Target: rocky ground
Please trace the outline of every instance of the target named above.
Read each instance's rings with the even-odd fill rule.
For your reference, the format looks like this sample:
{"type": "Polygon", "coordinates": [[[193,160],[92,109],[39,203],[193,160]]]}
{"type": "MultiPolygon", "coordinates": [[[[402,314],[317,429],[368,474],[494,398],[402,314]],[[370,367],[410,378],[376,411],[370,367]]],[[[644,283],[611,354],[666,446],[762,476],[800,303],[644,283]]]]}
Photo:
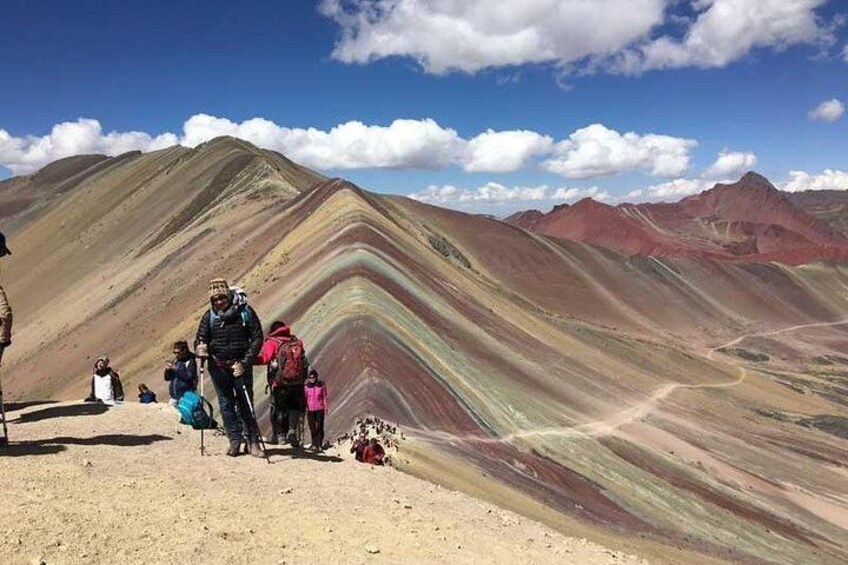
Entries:
{"type": "Polygon", "coordinates": [[[0,507],[0,553],[3,563],[368,563],[389,562],[642,564],[642,560],[580,539],[570,538],[503,509],[389,469],[366,466],[334,451],[296,456],[286,447],[271,447],[270,462],[245,456],[235,459],[224,457],[226,443],[223,437],[207,434],[207,456],[199,455],[199,433],[177,424],[177,411],[165,405],[144,406],[133,403],[112,407],[74,403],[35,403],[8,406],[12,445],[0,452],[0,481],[4,502],[0,507]]]}

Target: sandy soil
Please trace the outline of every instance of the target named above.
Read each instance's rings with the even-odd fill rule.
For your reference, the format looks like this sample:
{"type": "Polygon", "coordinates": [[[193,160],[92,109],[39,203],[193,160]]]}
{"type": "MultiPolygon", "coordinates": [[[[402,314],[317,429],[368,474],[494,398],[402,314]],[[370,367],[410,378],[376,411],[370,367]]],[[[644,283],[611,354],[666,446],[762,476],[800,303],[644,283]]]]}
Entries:
{"type": "Polygon", "coordinates": [[[225,438],[207,434],[207,457],[199,454],[199,434],[177,424],[177,413],[165,405],[143,406],[133,403],[109,408],[77,403],[45,403],[9,407],[10,431],[14,444],[0,453],[0,483],[5,499],[0,511],[0,552],[4,563],[270,563],[336,562],[353,563],[403,562],[500,563],[645,563],[640,559],[612,551],[582,539],[569,538],[508,511],[386,468],[373,468],[342,457],[336,452],[294,458],[287,447],[271,448],[270,462],[245,456],[235,459],[224,457],[225,438]]]}

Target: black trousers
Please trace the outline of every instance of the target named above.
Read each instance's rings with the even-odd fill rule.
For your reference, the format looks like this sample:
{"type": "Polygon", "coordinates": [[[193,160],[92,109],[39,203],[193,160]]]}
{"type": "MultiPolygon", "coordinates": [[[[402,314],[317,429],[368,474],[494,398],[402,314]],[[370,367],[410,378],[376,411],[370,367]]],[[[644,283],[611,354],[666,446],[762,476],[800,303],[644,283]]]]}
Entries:
{"type": "Polygon", "coordinates": [[[305,409],[305,397],[302,384],[295,385],[284,385],[273,389],[272,394],[271,411],[270,409],[272,427],[276,433],[288,437],[297,435],[301,417],[305,409]]]}
{"type": "Polygon", "coordinates": [[[324,446],[324,427],[325,413],[322,409],[321,411],[307,411],[307,419],[310,431],[313,446],[321,448],[324,446]]]}

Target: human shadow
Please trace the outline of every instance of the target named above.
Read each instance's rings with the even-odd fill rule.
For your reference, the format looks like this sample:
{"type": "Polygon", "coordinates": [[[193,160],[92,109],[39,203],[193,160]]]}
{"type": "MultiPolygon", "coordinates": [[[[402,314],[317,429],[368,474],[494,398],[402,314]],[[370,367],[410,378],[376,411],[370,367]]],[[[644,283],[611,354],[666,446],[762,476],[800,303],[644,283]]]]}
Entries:
{"type": "Polygon", "coordinates": [[[84,404],[77,404],[58,406],[37,410],[19,415],[12,423],[30,423],[55,418],[98,415],[104,413],[110,409],[108,405],[100,403],[88,403],[84,404]]]}
{"type": "Polygon", "coordinates": [[[14,442],[4,446],[0,447],[0,458],[7,457],[37,456],[44,455],[53,455],[68,449],[65,445],[50,444],[50,445],[40,442],[34,442],[26,441],[24,442],[14,442]]]}
{"type": "Polygon", "coordinates": [[[161,441],[172,441],[171,437],[156,434],[144,435],[108,434],[85,438],[65,437],[60,437],[44,440],[38,440],[44,443],[67,445],[79,445],[92,446],[105,445],[121,447],[129,447],[148,446],[161,441]]]}
{"type": "Polygon", "coordinates": [[[37,400],[35,401],[9,402],[4,403],[4,408],[7,413],[20,410],[34,406],[44,405],[49,404],[55,404],[59,401],[51,400],[37,400]]]}
{"type": "Polygon", "coordinates": [[[136,435],[108,434],[84,438],[79,438],[64,436],[37,440],[14,442],[4,447],[0,447],[0,457],[14,457],[34,455],[48,455],[58,453],[67,449],[69,445],[97,446],[102,445],[125,447],[132,447],[147,446],[160,441],[172,440],[172,438],[158,434],[148,435],[136,435]]]}
{"type": "Polygon", "coordinates": [[[286,455],[294,459],[305,459],[323,462],[329,462],[336,463],[341,462],[344,460],[337,456],[314,452],[299,448],[283,447],[279,448],[268,449],[266,452],[267,456],[282,455],[286,455]]]}

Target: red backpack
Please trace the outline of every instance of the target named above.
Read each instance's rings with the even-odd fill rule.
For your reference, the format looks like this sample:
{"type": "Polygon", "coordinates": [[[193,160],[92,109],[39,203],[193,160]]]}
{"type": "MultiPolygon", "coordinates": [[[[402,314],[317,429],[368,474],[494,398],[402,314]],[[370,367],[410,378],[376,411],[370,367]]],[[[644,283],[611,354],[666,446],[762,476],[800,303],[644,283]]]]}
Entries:
{"type": "Polygon", "coordinates": [[[293,335],[286,341],[281,340],[277,354],[277,360],[279,368],[278,374],[275,380],[281,384],[292,384],[304,382],[307,376],[308,369],[304,346],[302,341],[293,335]]]}

